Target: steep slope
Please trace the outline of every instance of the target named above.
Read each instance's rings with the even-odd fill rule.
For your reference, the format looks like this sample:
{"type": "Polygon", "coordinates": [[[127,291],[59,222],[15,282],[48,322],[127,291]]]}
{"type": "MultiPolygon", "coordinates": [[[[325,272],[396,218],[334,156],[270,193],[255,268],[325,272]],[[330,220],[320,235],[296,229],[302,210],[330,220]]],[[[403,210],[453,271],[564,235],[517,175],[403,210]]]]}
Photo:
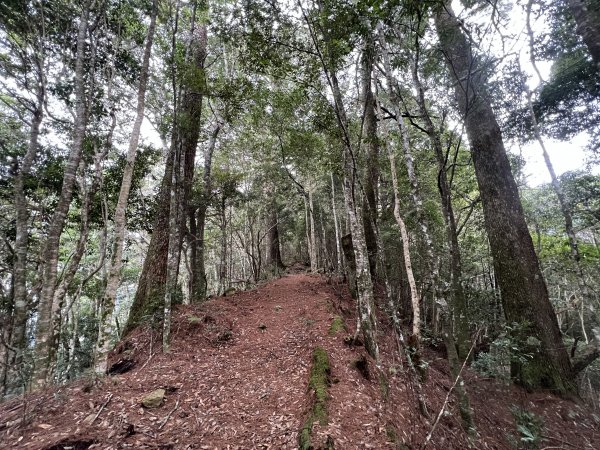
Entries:
{"type": "MultiPolygon", "coordinates": [[[[431,421],[419,414],[413,384],[405,366],[398,358],[391,339],[381,326],[383,365],[380,370],[366,357],[367,371],[359,370],[365,349],[345,345],[345,331],[332,329],[332,322],[352,328],[355,322],[353,305],[342,285],[328,282],[323,277],[299,274],[289,275],[253,290],[211,300],[201,307],[179,307],[174,318],[172,352],[161,354],[158,331],[140,330],[119,345],[112,356],[112,362],[134,367],[125,373],[101,379],[87,379],[0,405],[0,448],[45,449],[151,449],[291,449],[299,447],[299,434],[306,425],[311,429],[310,443],[315,448],[358,449],[386,449],[419,448],[431,428],[431,421]],[[327,421],[320,422],[311,413],[317,399],[312,384],[313,354],[316,348],[323,349],[330,361],[326,397],[327,421]],[[158,408],[142,408],[141,398],[157,389],[165,389],[165,399],[158,408]]],[[[589,414],[580,406],[548,396],[531,396],[517,389],[478,379],[469,372],[467,378],[476,410],[476,421],[481,435],[474,448],[511,448],[506,436],[511,433],[518,437],[509,408],[514,403],[544,416],[548,445],[552,448],[600,448],[600,441],[589,414]]],[[[443,403],[450,384],[442,355],[431,352],[426,355],[431,364],[429,381],[423,386],[430,412],[435,416],[443,403]]],[[[455,415],[443,417],[428,448],[465,448],[468,444],[455,415]]]]}

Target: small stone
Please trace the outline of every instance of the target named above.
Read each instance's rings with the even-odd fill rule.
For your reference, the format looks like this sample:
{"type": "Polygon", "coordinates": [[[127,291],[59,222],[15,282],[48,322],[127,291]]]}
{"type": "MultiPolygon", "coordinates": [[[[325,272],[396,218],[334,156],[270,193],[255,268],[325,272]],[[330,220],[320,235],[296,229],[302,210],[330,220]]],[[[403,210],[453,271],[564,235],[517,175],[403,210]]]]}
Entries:
{"type": "Polygon", "coordinates": [[[165,392],[167,392],[163,389],[158,389],[146,395],[142,399],[142,405],[147,408],[156,408],[161,406],[164,400],[165,392]]]}

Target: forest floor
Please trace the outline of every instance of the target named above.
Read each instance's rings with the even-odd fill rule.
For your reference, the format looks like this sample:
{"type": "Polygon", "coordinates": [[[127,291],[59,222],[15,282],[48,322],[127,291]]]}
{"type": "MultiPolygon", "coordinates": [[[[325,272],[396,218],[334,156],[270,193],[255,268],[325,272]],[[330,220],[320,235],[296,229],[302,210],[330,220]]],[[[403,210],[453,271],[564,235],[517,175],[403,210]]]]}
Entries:
{"type": "MultiPolygon", "coordinates": [[[[354,303],[341,283],[321,276],[300,273],[290,274],[249,291],[213,299],[200,306],[179,306],[174,314],[171,353],[160,352],[160,332],[149,328],[137,330],[115,348],[110,362],[133,367],[125,373],[101,378],[90,377],[0,404],[0,448],[57,450],[62,449],[293,449],[299,447],[299,437],[316,397],[308,387],[314,348],[321,347],[328,353],[330,364],[326,425],[314,422],[310,448],[359,449],[421,449],[452,384],[444,354],[425,348],[424,359],[430,364],[428,377],[421,387],[430,415],[429,419],[419,412],[415,382],[405,362],[401,361],[382,312],[380,332],[382,363],[380,369],[366,356],[364,348],[345,344],[346,331],[332,332],[331,325],[339,315],[349,331],[355,326],[354,303]],[[164,403],[155,409],[142,407],[141,398],[157,389],[165,389],[164,403]],[[367,361],[367,371],[361,369],[360,360],[367,361]]],[[[529,394],[519,388],[479,377],[468,368],[465,372],[467,390],[471,396],[478,436],[470,442],[462,430],[453,395],[449,403],[451,414],[444,414],[427,447],[433,449],[516,449],[511,439],[523,448],[568,449],[600,449],[599,419],[582,405],[542,393],[529,394]],[[538,447],[526,447],[526,432],[518,431],[511,408],[516,407],[534,414],[543,421],[533,435],[541,437],[538,447]]],[[[524,421],[533,429],[534,419],[524,421]]]]}

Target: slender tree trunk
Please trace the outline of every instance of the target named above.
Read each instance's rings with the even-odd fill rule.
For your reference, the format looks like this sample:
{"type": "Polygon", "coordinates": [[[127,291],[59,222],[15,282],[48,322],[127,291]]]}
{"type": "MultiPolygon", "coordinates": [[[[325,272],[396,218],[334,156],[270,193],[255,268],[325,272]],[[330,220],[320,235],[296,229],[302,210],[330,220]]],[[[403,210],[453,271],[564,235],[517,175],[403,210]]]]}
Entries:
{"type": "Polygon", "coordinates": [[[32,166],[37,154],[40,129],[43,118],[43,107],[45,100],[45,93],[44,84],[40,82],[36,95],[36,107],[32,117],[28,147],[27,151],[16,174],[14,184],[15,228],[13,279],[13,312],[11,332],[9,337],[10,347],[15,350],[8,350],[9,356],[7,363],[8,369],[4,386],[6,394],[20,394],[24,387],[22,377],[23,352],[26,348],[26,330],[29,311],[29,304],[27,290],[27,261],[29,234],[28,230],[29,214],[25,190],[25,182],[30,175],[32,166]]]}
{"type": "Polygon", "coordinates": [[[371,275],[374,281],[376,277],[377,261],[377,238],[374,230],[377,225],[377,193],[379,177],[379,145],[377,133],[377,118],[375,112],[375,99],[372,88],[372,76],[375,53],[374,43],[372,37],[367,37],[361,56],[361,94],[363,106],[364,138],[367,147],[366,168],[364,188],[363,221],[371,275]]]}
{"type": "Polygon", "coordinates": [[[419,54],[418,41],[417,44],[416,54],[412,69],[412,77],[417,94],[416,99],[425,128],[434,151],[438,165],[438,187],[441,198],[441,206],[445,224],[447,242],[450,254],[450,297],[451,313],[453,320],[449,325],[454,330],[453,334],[457,342],[458,358],[466,358],[470,348],[469,327],[466,297],[462,283],[462,261],[458,238],[457,227],[453,209],[450,185],[447,175],[446,160],[439,131],[435,127],[425,101],[424,90],[420,80],[418,66],[419,54]]]}
{"type": "MultiPolygon", "coordinates": [[[[365,342],[365,348],[379,365],[379,349],[377,341],[377,322],[375,311],[373,285],[371,277],[365,235],[364,225],[362,221],[361,201],[355,195],[359,181],[359,175],[355,162],[356,155],[351,140],[345,108],[334,65],[331,55],[331,41],[324,26],[319,30],[323,35],[325,46],[325,52],[321,51],[313,25],[303,9],[304,18],[308,26],[312,41],[319,55],[323,69],[332,92],[334,103],[333,107],[342,137],[344,168],[344,196],[347,216],[353,244],[356,267],[356,277],[358,297],[358,320],[365,342]]],[[[320,4],[321,14],[325,13],[324,7],[320,4]]],[[[361,330],[357,329],[357,333],[361,330]]]]}
{"type": "Polygon", "coordinates": [[[310,258],[311,272],[314,273],[317,271],[318,267],[317,254],[317,250],[316,231],[314,215],[313,189],[311,186],[308,191],[308,211],[310,227],[310,258]]]}
{"type": "Polygon", "coordinates": [[[415,207],[418,222],[420,226],[422,235],[425,242],[429,268],[429,276],[426,277],[426,284],[430,285],[433,289],[434,293],[432,304],[433,311],[432,318],[435,327],[437,324],[436,316],[437,304],[438,301],[443,303],[443,295],[440,288],[440,277],[438,263],[433,246],[433,242],[427,222],[427,218],[425,213],[417,175],[415,170],[414,159],[412,153],[408,128],[400,111],[400,101],[396,93],[398,89],[397,83],[393,78],[390,60],[387,49],[387,45],[383,29],[383,25],[380,21],[378,25],[378,31],[382,52],[384,66],[392,107],[402,139],[402,146],[405,164],[411,188],[410,190],[413,203],[415,207]]]}
{"type": "Polygon", "coordinates": [[[594,62],[600,71],[600,8],[591,6],[593,1],[583,0],[567,0],[568,7],[575,20],[578,34],[580,35],[588,48],[594,62]]]}
{"type": "Polygon", "coordinates": [[[207,280],[205,266],[205,238],[206,216],[210,200],[212,188],[212,161],[218,135],[223,124],[218,116],[210,136],[207,148],[204,153],[204,170],[201,197],[195,213],[195,218],[191,218],[190,222],[190,226],[192,257],[191,256],[192,266],[190,299],[191,303],[201,302],[206,298],[207,292],[207,280]]]}
{"type": "MultiPolygon", "coordinates": [[[[534,135],[540,146],[546,167],[551,178],[551,185],[559,202],[560,207],[565,223],[565,229],[567,236],[572,257],[576,267],[578,284],[584,301],[590,298],[589,291],[581,265],[581,257],[578,246],[578,241],[574,229],[571,207],[566,198],[560,182],[556,174],[551,160],[546,148],[539,125],[533,106],[532,97],[533,94],[525,84],[528,105],[528,109],[533,128],[534,135]]],[[[530,60],[539,78],[541,85],[543,80],[537,66],[534,54],[534,46],[535,38],[530,20],[532,3],[533,0],[530,0],[527,5],[527,29],[529,38],[530,56],[530,60]]]]}
{"type": "Polygon", "coordinates": [[[275,201],[273,200],[269,206],[268,217],[268,245],[267,262],[276,273],[285,268],[281,256],[278,222],[277,206],[275,201]]]}
{"type": "Polygon", "coordinates": [[[167,269],[165,291],[163,305],[163,329],[162,344],[163,352],[167,353],[170,349],[170,337],[171,313],[173,302],[177,289],[177,281],[180,261],[182,238],[182,230],[181,223],[184,218],[184,203],[185,155],[182,150],[182,147],[174,143],[175,147],[172,178],[170,198],[170,205],[168,249],[167,269]]]}
{"type": "Polygon", "coordinates": [[[548,388],[564,394],[574,393],[576,389],[570,360],[559,330],[558,325],[524,216],[518,193],[497,121],[486,93],[486,81],[478,61],[472,54],[472,48],[462,31],[460,24],[448,2],[435,13],[435,23],[441,47],[447,61],[450,75],[455,83],[455,95],[459,110],[464,120],[471,145],[473,160],[483,206],[485,223],[495,267],[495,271],[501,290],[504,309],[508,322],[519,324],[516,338],[525,351],[531,352],[534,356],[530,361],[514,364],[513,373],[519,383],[530,389],[548,388]]]}
{"type": "Polygon", "coordinates": [[[340,272],[343,270],[341,247],[340,249],[341,240],[338,221],[337,215],[337,211],[335,197],[335,185],[334,180],[333,173],[331,173],[331,182],[332,208],[332,212],[334,224],[335,235],[336,245],[337,267],[337,271],[340,272]]]}
{"type": "Polygon", "coordinates": [[[132,183],[141,127],[143,121],[145,108],[145,97],[149,75],[149,67],[158,10],[158,0],[154,0],[151,14],[150,23],[147,34],[137,95],[137,101],[136,116],[131,133],[124,171],[114,217],[114,240],[105,291],[100,306],[100,318],[98,340],[96,344],[95,359],[95,372],[103,375],[107,369],[110,338],[112,331],[112,316],[115,305],[117,292],[121,279],[123,252],[127,222],[126,217],[127,206],[132,183]]]}
{"type": "Polygon", "coordinates": [[[75,118],[73,142],[64,171],[63,182],[58,203],[54,211],[49,227],[43,253],[44,257],[42,280],[42,288],[40,294],[38,309],[38,315],[34,353],[34,368],[32,378],[32,388],[39,388],[51,380],[57,344],[53,321],[53,303],[57,277],[58,256],[60,240],[73,194],[76,176],[82,154],[87,122],[87,111],[84,74],[85,70],[85,59],[86,37],[88,30],[88,23],[90,12],[90,0],[86,0],[82,6],[82,11],[78,28],[75,70],[75,118]]]}
{"type": "Polygon", "coordinates": [[[395,159],[391,146],[388,146],[388,158],[389,158],[392,183],[394,194],[394,216],[400,231],[402,240],[404,263],[410,289],[413,316],[412,327],[412,335],[417,345],[420,341],[420,297],[417,288],[412,267],[412,262],[410,254],[410,245],[408,233],[400,212],[400,201],[395,159]]]}
{"type": "Polygon", "coordinates": [[[312,271],[313,264],[312,259],[313,252],[312,247],[310,222],[309,217],[309,213],[308,194],[305,193],[303,197],[305,209],[305,229],[307,248],[309,263],[312,271]]]}

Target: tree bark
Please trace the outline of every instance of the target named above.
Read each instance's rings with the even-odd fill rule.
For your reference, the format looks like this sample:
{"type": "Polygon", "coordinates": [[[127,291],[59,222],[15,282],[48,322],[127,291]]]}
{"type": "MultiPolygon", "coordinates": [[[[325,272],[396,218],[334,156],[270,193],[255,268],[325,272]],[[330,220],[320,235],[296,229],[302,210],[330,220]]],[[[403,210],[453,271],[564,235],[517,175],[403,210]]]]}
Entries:
{"type": "Polygon", "coordinates": [[[515,336],[522,350],[534,354],[530,361],[513,364],[513,373],[517,381],[528,389],[547,388],[566,395],[576,392],[571,363],[560,333],[555,313],[549,300],[548,293],[524,216],[517,188],[505,150],[499,126],[486,93],[486,81],[478,61],[472,53],[472,48],[461,29],[461,24],[455,16],[448,2],[435,13],[435,22],[441,48],[445,56],[450,75],[455,83],[455,95],[459,110],[465,123],[472,150],[473,160],[483,206],[485,224],[500,288],[505,314],[510,325],[517,324],[515,336]]]}
{"type": "Polygon", "coordinates": [[[332,208],[332,212],[334,224],[335,235],[336,245],[337,267],[337,271],[341,272],[343,268],[342,261],[342,255],[340,245],[341,244],[338,220],[337,215],[337,211],[335,197],[335,185],[334,180],[333,173],[331,173],[331,182],[332,208]]]}
{"type": "Polygon", "coordinates": [[[308,210],[310,229],[310,260],[311,272],[314,273],[317,271],[318,265],[317,257],[318,253],[317,252],[316,231],[314,215],[313,188],[311,185],[308,190],[308,210]]]}
{"type": "MultiPolygon", "coordinates": [[[[318,54],[334,100],[333,108],[342,137],[344,173],[344,196],[347,216],[353,243],[356,266],[356,276],[358,299],[358,317],[360,329],[356,332],[362,331],[365,342],[365,350],[379,363],[379,349],[377,341],[377,322],[375,311],[373,285],[371,277],[365,235],[364,225],[362,221],[361,201],[356,196],[359,175],[355,162],[356,155],[351,140],[343,98],[337,77],[331,49],[331,40],[324,25],[321,30],[326,51],[322,52],[311,21],[302,8],[303,16],[308,26],[312,41],[318,54]]],[[[321,14],[325,14],[324,6],[320,4],[321,14]]]]}
{"type": "MultiPolygon", "coordinates": [[[[126,334],[145,321],[163,318],[164,311],[165,289],[167,282],[167,269],[169,254],[170,220],[171,214],[171,190],[180,188],[173,185],[173,177],[180,168],[174,161],[180,158],[183,172],[181,176],[182,194],[178,200],[189,218],[189,199],[193,178],[195,154],[200,130],[201,100],[205,88],[204,71],[204,63],[206,56],[206,24],[204,23],[198,27],[192,29],[188,50],[190,70],[196,76],[188,78],[182,87],[183,92],[181,105],[177,106],[173,127],[171,145],[159,194],[159,204],[153,227],[153,231],[135,296],[124,332],[126,334]]],[[[178,215],[178,230],[179,248],[176,252],[180,254],[185,225],[183,216],[178,215]]]]}
{"type": "Polygon", "coordinates": [[[39,300],[36,339],[34,351],[34,367],[32,377],[32,387],[36,389],[41,387],[51,380],[57,344],[56,339],[53,302],[57,278],[58,255],[60,240],[72,199],[77,172],[82,155],[83,143],[85,137],[88,114],[87,110],[85,86],[85,60],[86,38],[90,13],[90,0],[86,0],[82,6],[82,11],[78,28],[75,70],[75,118],[73,142],[64,171],[63,182],[58,203],[55,209],[50,223],[44,248],[44,262],[42,266],[42,287],[39,300]]]}
{"type": "Polygon", "coordinates": [[[13,278],[13,311],[11,329],[9,340],[11,348],[7,362],[8,369],[6,374],[5,395],[21,393],[24,387],[22,381],[22,357],[27,345],[26,340],[26,330],[29,311],[29,304],[27,290],[27,262],[29,233],[28,228],[29,214],[25,190],[25,182],[30,175],[32,166],[37,154],[41,124],[43,120],[43,107],[46,95],[44,83],[40,82],[36,94],[36,106],[32,116],[28,147],[27,151],[16,174],[14,184],[15,231],[13,278]]]}
{"type": "Polygon", "coordinates": [[[156,19],[158,12],[158,0],[154,0],[144,51],[137,96],[136,117],[133,126],[126,157],[126,161],[114,218],[114,239],[105,291],[100,306],[100,312],[99,331],[95,354],[95,372],[99,374],[106,373],[109,348],[109,341],[112,330],[112,324],[111,320],[115,305],[117,292],[121,279],[122,259],[126,228],[126,211],[133,178],[141,127],[143,121],[145,108],[145,98],[149,73],[150,59],[156,25],[156,19]]]}
{"type": "Polygon", "coordinates": [[[191,275],[190,302],[195,303],[201,302],[206,298],[207,292],[207,280],[205,266],[205,238],[206,216],[210,200],[212,189],[212,161],[218,135],[223,124],[218,116],[211,133],[207,148],[204,153],[204,169],[202,186],[202,190],[197,208],[193,217],[190,218],[190,241],[192,268],[191,275]]]}
{"type": "Polygon", "coordinates": [[[437,324],[436,316],[437,317],[436,311],[438,307],[438,302],[444,303],[442,291],[440,288],[440,277],[438,263],[434,250],[432,236],[427,223],[427,218],[424,209],[422,197],[420,192],[419,183],[415,168],[414,159],[412,152],[408,128],[401,113],[400,106],[400,100],[397,94],[399,88],[392,75],[391,63],[387,49],[387,45],[383,29],[383,24],[380,22],[378,26],[379,39],[381,46],[384,65],[390,98],[397,125],[402,139],[402,146],[405,164],[411,188],[410,190],[411,196],[416,212],[417,220],[419,224],[423,238],[425,242],[429,269],[429,275],[425,277],[425,286],[429,285],[433,290],[432,306],[433,310],[432,316],[434,324],[434,331],[437,324]]]}
{"type": "Polygon", "coordinates": [[[285,268],[281,255],[278,222],[277,206],[275,200],[270,202],[268,214],[268,247],[267,260],[272,269],[278,273],[281,270],[285,268]]]}
{"type": "MultiPolygon", "coordinates": [[[[566,198],[560,182],[557,176],[549,154],[547,151],[533,106],[532,97],[532,93],[526,83],[525,87],[527,98],[528,110],[532,124],[534,135],[540,146],[545,164],[551,179],[551,186],[558,200],[561,212],[564,219],[566,232],[572,257],[576,267],[578,284],[584,301],[589,299],[590,295],[581,264],[581,256],[579,250],[577,237],[574,230],[572,212],[570,205],[566,198]]],[[[530,56],[530,60],[539,78],[540,86],[544,82],[537,67],[534,51],[534,46],[535,38],[530,20],[532,4],[533,0],[530,0],[527,5],[527,29],[529,38],[530,56]]],[[[582,322],[582,331],[585,336],[585,329],[582,322]]]]}
{"type": "Polygon", "coordinates": [[[418,292],[412,268],[412,263],[410,253],[410,245],[408,233],[400,212],[400,201],[395,159],[392,148],[388,145],[388,155],[394,195],[394,216],[400,231],[402,240],[404,263],[410,289],[413,316],[412,325],[412,330],[413,342],[420,343],[420,296],[418,292]]]}
{"type": "Polygon", "coordinates": [[[420,80],[418,65],[419,57],[419,42],[416,42],[416,53],[412,68],[413,83],[417,93],[416,99],[425,128],[436,157],[438,168],[438,189],[440,193],[442,214],[444,218],[447,243],[450,255],[450,302],[452,320],[449,325],[457,345],[458,358],[465,359],[469,353],[470,347],[469,327],[466,297],[462,283],[462,261],[458,238],[457,226],[452,203],[450,184],[447,177],[446,156],[444,152],[440,135],[433,122],[426,103],[423,86],[420,80]]]}
{"type": "Polygon", "coordinates": [[[589,51],[596,66],[600,71],[600,12],[597,7],[595,11],[590,9],[591,1],[583,0],[567,0],[568,7],[575,20],[577,32],[582,38],[589,51]]]}
{"type": "Polygon", "coordinates": [[[375,52],[373,39],[369,36],[364,44],[361,57],[361,94],[363,106],[364,139],[367,149],[364,189],[363,220],[371,276],[374,282],[376,277],[377,263],[377,238],[375,231],[377,224],[377,193],[379,177],[379,145],[377,133],[377,118],[375,112],[375,99],[372,88],[372,77],[375,52]]]}

